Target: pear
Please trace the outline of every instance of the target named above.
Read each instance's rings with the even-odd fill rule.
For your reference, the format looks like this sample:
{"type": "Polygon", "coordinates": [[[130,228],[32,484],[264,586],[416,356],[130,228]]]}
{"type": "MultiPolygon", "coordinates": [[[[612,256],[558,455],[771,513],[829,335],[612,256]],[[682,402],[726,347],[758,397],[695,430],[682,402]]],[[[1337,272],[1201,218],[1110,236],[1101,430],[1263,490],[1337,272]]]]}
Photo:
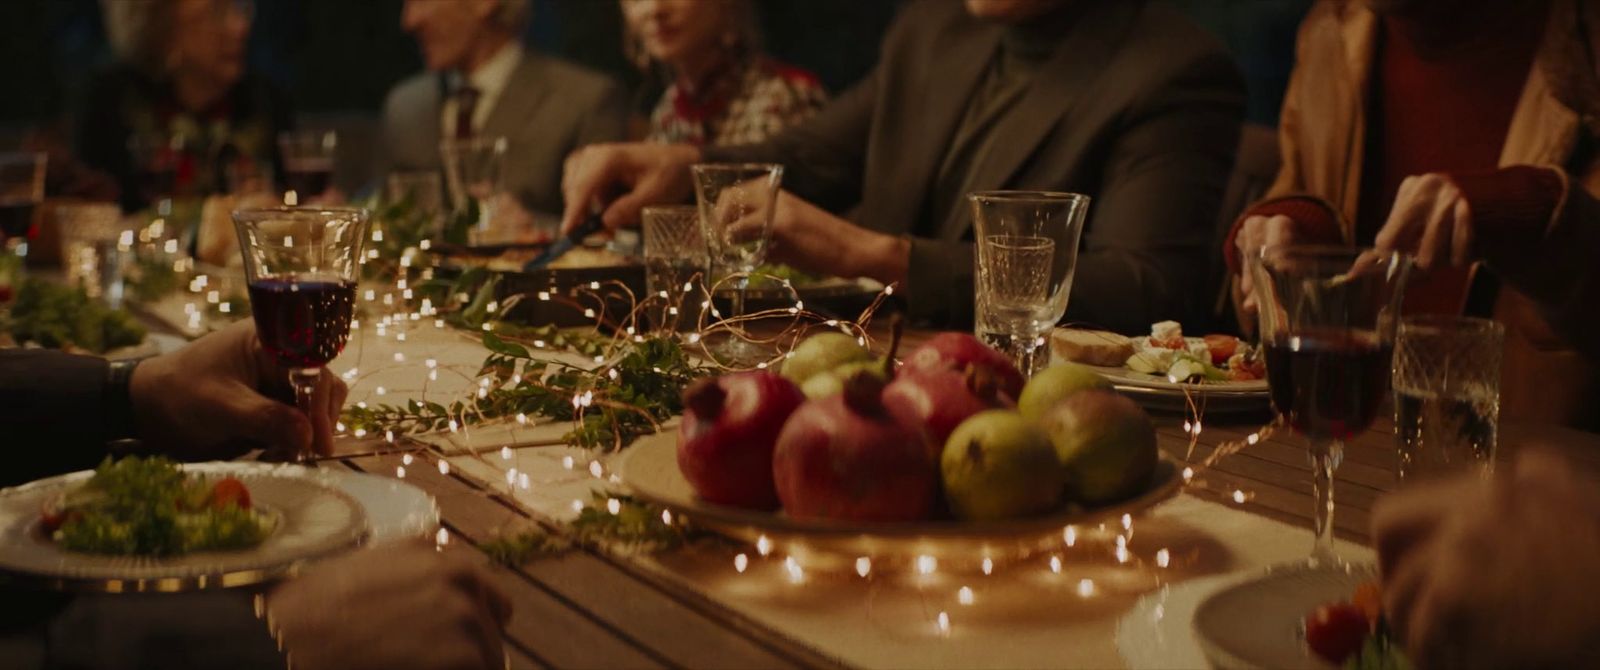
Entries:
{"type": "Polygon", "coordinates": [[[1079,364],[1067,362],[1049,367],[1041,371],[1028,381],[1018,399],[1018,411],[1029,420],[1037,420],[1061,400],[1077,392],[1090,389],[1111,389],[1111,383],[1091,369],[1079,364]]]}
{"type": "Polygon", "coordinates": [[[783,362],[781,376],[801,386],[815,375],[835,369],[844,364],[871,359],[871,354],[852,336],[839,332],[830,331],[811,336],[799,344],[783,362]]]}
{"type": "Polygon", "coordinates": [[[1100,505],[1125,499],[1139,492],[1149,481],[1159,458],[1155,428],[1149,417],[1132,401],[1112,391],[1093,389],[1071,394],[1045,412],[1039,422],[1049,436],[1066,477],[1066,498],[1087,505],[1100,505]]]}
{"type": "Polygon", "coordinates": [[[867,372],[882,381],[887,381],[887,374],[884,368],[884,363],[880,360],[868,358],[869,359],[849,362],[813,375],[800,387],[807,398],[822,398],[838,394],[843,390],[845,381],[858,372],[867,372]]]}
{"type": "Polygon", "coordinates": [[[1063,491],[1064,473],[1051,442],[1046,434],[1016,411],[997,409],[975,414],[959,425],[944,446],[940,462],[947,502],[955,516],[970,520],[998,520],[1024,517],[1053,509],[1059,504],[1063,491]]]}

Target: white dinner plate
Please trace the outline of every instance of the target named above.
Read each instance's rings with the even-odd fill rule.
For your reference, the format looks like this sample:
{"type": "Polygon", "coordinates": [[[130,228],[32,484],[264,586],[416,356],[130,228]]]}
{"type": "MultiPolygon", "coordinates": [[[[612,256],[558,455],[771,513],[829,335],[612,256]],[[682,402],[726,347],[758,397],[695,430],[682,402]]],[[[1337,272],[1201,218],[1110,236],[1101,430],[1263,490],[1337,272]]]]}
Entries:
{"type": "Polygon", "coordinates": [[[1218,668],[1308,669],[1323,670],[1336,667],[1313,654],[1304,642],[1303,623],[1305,616],[1323,604],[1349,600],[1359,584],[1376,578],[1376,568],[1369,564],[1315,567],[1302,563],[1271,569],[1257,578],[1245,581],[1211,595],[1194,611],[1193,632],[1209,663],[1218,668]]]}
{"type": "Polygon", "coordinates": [[[1114,388],[1149,408],[1172,411],[1184,411],[1191,400],[1209,410],[1240,411],[1264,409],[1270,407],[1270,388],[1266,380],[1212,382],[1202,383],[1173,382],[1167,379],[1121,367],[1092,366],[1087,366],[1112,383],[1114,388]]]}
{"type": "Polygon", "coordinates": [[[65,550],[42,532],[39,513],[46,501],[93,476],[90,470],[45,479],[0,491],[0,571],[47,587],[65,590],[136,591],[173,591],[256,583],[279,577],[303,562],[357,546],[368,534],[367,516],[359,502],[331,483],[307,475],[305,468],[244,463],[215,463],[188,467],[211,476],[235,476],[245,484],[256,507],[275,518],[275,528],[259,546],[244,550],[196,552],[180,556],[158,558],[99,555],[65,550]]]}

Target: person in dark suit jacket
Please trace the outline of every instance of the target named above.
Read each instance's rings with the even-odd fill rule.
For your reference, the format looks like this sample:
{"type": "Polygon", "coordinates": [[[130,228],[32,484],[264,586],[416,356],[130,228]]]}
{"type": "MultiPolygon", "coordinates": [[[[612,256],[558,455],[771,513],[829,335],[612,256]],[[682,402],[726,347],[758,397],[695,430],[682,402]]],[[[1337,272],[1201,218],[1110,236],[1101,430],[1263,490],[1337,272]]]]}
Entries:
{"type": "Polygon", "coordinates": [[[531,213],[559,214],[562,206],[560,184],[563,159],[572,151],[592,143],[623,139],[627,128],[627,99],[622,88],[605,76],[582,67],[523,49],[518,40],[528,20],[528,0],[407,0],[402,15],[402,26],[418,39],[428,71],[399,82],[388,94],[383,111],[382,134],[387,161],[379,176],[390,171],[440,171],[440,141],[447,138],[506,138],[509,142],[504,178],[506,187],[531,213]]]}
{"type": "Polygon", "coordinates": [[[1201,315],[1210,237],[1242,121],[1245,95],[1236,67],[1218,42],[1170,9],[1136,0],[932,0],[908,3],[886,36],[877,68],[812,119],[760,144],[717,147],[614,145],[591,147],[569,159],[564,227],[575,226],[598,197],[619,184],[632,190],[610,202],[604,216],[608,226],[631,224],[644,203],[688,198],[691,191],[686,165],[697,162],[775,162],[783,164],[785,193],[777,207],[772,257],[808,271],[902,283],[911,315],[938,325],[972,322],[972,227],[964,195],[977,190],[1008,189],[1076,191],[1093,197],[1066,318],[1126,332],[1145,331],[1151,322],[1201,315]]]}

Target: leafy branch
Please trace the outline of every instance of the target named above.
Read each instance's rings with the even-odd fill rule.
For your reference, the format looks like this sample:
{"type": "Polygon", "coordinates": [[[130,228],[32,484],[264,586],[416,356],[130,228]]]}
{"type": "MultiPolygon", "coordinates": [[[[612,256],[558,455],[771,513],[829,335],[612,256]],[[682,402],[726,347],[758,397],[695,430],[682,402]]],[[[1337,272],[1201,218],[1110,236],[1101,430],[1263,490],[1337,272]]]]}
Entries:
{"type": "Polygon", "coordinates": [[[597,490],[575,519],[558,525],[555,532],[542,527],[536,527],[498,536],[480,544],[479,548],[497,562],[510,566],[520,565],[536,558],[559,554],[576,547],[580,547],[631,554],[649,554],[673,549],[699,536],[701,532],[681,519],[665,514],[663,508],[625,495],[611,495],[597,490]],[[611,512],[612,500],[616,502],[616,513],[611,512]]]}

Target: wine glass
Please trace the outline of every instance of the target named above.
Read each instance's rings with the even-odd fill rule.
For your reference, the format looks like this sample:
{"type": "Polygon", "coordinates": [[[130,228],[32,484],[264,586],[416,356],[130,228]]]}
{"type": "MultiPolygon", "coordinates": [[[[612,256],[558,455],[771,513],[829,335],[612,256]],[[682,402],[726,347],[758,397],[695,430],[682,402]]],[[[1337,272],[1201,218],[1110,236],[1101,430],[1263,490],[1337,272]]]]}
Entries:
{"type": "Polygon", "coordinates": [[[278,134],[277,140],[283,164],[283,174],[285,181],[284,203],[298,204],[324,195],[331,188],[338,140],[334,131],[287,131],[278,134]],[[289,195],[290,191],[295,194],[292,199],[289,195]]]}
{"type": "Polygon", "coordinates": [[[1333,475],[1343,456],[1343,441],[1369,429],[1389,391],[1393,344],[1411,259],[1399,253],[1347,247],[1293,245],[1268,247],[1250,261],[1272,402],[1279,415],[1298,433],[1309,439],[1315,497],[1313,564],[1337,563],[1332,547],[1333,475]]]}
{"type": "MultiPolygon", "coordinates": [[[[710,264],[718,276],[745,275],[733,278],[732,310],[729,319],[736,322],[744,313],[745,294],[749,281],[747,274],[754,271],[764,262],[771,236],[774,212],[783,170],[780,164],[697,164],[692,166],[701,226],[707,244],[710,264]]],[[[717,357],[738,362],[752,362],[762,357],[761,349],[738,335],[739,327],[734,324],[727,339],[711,348],[717,357]]]]}
{"type": "Polygon", "coordinates": [[[33,229],[35,209],[43,199],[47,162],[46,155],[41,153],[0,153],[0,236],[4,241],[7,252],[19,257],[27,256],[27,238],[33,229]]]}
{"type": "Polygon", "coordinates": [[[240,241],[252,310],[261,346],[288,370],[298,406],[309,414],[320,370],[340,353],[348,340],[362,251],[369,215],[365,209],[283,207],[237,210],[232,214],[240,241]]]}
{"type": "Polygon", "coordinates": [[[988,191],[969,194],[976,236],[975,335],[984,343],[1010,357],[1019,370],[1028,378],[1048,366],[1051,354],[1047,336],[1065,314],[1071,290],[1082,229],[1091,198],[1075,193],[1018,191],[988,191]]]}

